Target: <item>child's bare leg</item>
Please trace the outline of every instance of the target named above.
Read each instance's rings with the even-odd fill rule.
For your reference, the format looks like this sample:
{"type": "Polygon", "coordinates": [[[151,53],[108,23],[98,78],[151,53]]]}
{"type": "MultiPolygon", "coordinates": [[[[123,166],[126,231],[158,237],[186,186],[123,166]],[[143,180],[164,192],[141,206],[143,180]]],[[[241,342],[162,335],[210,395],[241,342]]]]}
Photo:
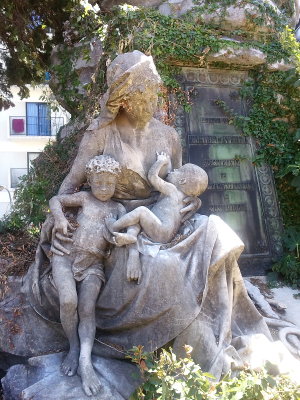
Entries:
{"type": "MultiPolygon", "coordinates": [[[[162,223],[157,216],[150,211],[147,207],[141,206],[130,212],[126,214],[112,224],[112,229],[115,236],[117,232],[127,227],[138,224],[140,225],[142,229],[151,239],[156,240],[156,239],[160,233],[164,228],[162,223]]],[[[127,235],[126,233],[121,235],[127,235]]]]}
{"type": "Polygon", "coordinates": [[[113,236],[114,242],[118,247],[131,244],[136,243],[137,240],[137,236],[140,231],[140,227],[139,225],[135,225],[129,226],[126,233],[120,233],[115,231],[114,229],[114,225],[116,221],[116,219],[109,216],[105,220],[106,226],[110,232],[113,236]]]}
{"type": "Polygon", "coordinates": [[[72,267],[72,259],[66,255],[64,256],[53,255],[52,266],[52,272],[55,285],[58,291],[60,304],[60,318],[65,333],[69,341],[70,349],[61,366],[62,372],[66,375],[71,376],[77,373],[79,354],[78,320],[77,309],[77,298],[76,283],[74,279],[71,267],[72,267]]]}
{"type": "Polygon", "coordinates": [[[95,395],[99,392],[101,385],[92,365],[91,356],[92,349],[95,337],[96,326],[95,321],[95,305],[101,288],[102,282],[96,275],[89,275],[80,284],[78,309],[79,317],[79,329],[78,329],[80,340],[79,372],[81,376],[83,389],[88,396],[95,395]]]}
{"type": "Polygon", "coordinates": [[[116,245],[120,247],[121,246],[128,245],[136,243],[137,239],[137,237],[141,229],[139,225],[133,225],[129,227],[128,228],[126,233],[113,232],[115,243],[116,245]]]}

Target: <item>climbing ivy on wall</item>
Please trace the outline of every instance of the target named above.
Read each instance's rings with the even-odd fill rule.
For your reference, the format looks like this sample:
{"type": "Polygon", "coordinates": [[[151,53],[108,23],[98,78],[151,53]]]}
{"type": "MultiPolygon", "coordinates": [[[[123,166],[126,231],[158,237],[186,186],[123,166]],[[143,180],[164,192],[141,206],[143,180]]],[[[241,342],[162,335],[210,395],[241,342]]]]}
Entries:
{"type": "Polygon", "coordinates": [[[249,114],[245,116],[235,114],[227,107],[226,103],[220,101],[216,102],[231,118],[231,122],[240,128],[244,135],[254,137],[256,145],[256,157],[252,160],[255,165],[264,162],[272,166],[275,178],[278,185],[278,197],[283,200],[282,209],[286,225],[293,225],[298,223],[300,215],[300,206],[297,202],[295,196],[291,196],[291,189],[297,196],[300,192],[300,186],[298,182],[299,168],[299,148],[300,100],[300,91],[295,84],[299,79],[294,70],[283,72],[268,72],[258,69],[251,72],[252,79],[246,82],[241,92],[241,96],[250,104],[249,114]],[[289,180],[290,187],[288,199],[285,200],[285,186],[289,180]]]}
{"type": "MultiPolygon", "coordinates": [[[[94,106],[97,102],[97,96],[105,91],[105,72],[107,61],[112,60],[119,53],[137,49],[152,56],[166,86],[170,88],[180,88],[175,78],[179,65],[188,65],[207,66],[206,60],[207,56],[227,47],[236,48],[255,48],[263,51],[267,57],[267,62],[273,62],[289,58],[289,53],[281,45],[273,31],[281,31],[287,22],[287,18],[281,15],[270,5],[256,0],[228,0],[218,1],[214,0],[203,2],[184,15],[180,19],[162,15],[155,9],[138,8],[130,6],[120,6],[105,14],[97,13],[79,8],[74,9],[69,22],[66,41],[67,45],[60,50],[61,63],[55,67],[53,72],[61,84],[60,89],[60,96],[64,97],[65,103],[75,115],[87,109],[85,96],[75,95],[78,87],[78,78],[71,67],[83,52],[88,59],[90,41],[96,38],[102,39],[103,51],[102,63],[97,72],[102,76],[97,80],[99,91],[95,91],[94,106]],[[222,21],[225,17],[228,6],[233,5],[243,8],[250,3],[257,11],[256,17],[249,12],[247,29],[230,32],[230,37],[236,40],[227,40],[228,33],[222,29],[222,21]],[[212,13],[217,13],[218,17],[216,22],[207,23],[204,16],[212,13]],[[260,34],[257,25],[264,27],[272,27],[273,33],[264,29],[260,34]],[[73,45],[81,40],[82,45],[81,50],[73,45]]],[[[92,109],[93,103],[89,102],[92,109]]]]}
{"type": "Polygon", "coordinates": [[[240,128],[244,135],[252,136],[255,140],[257,147],[256,156],[252,163],[258,164],[266,163],[272,166],[284,225],[283,241],[285,253],[282,259],[275,264],[274,270],[279,273],[291,284],[300,286],[300,156],[300,46],[297,42],[291,29],[286,27],[281,35],[280,40],[283,46],[293,57],[295,61],[295,68],[283,72],[277,71],[271,72],[267,70],[265,66],[253,70],[251,74],[252,79],[245,83],[240,95],[249,103],[249,113],[246,117],[234,114],[223,101],[217,103],[223,108],[224,112],[230,115],[234,124],[240,128]]]}

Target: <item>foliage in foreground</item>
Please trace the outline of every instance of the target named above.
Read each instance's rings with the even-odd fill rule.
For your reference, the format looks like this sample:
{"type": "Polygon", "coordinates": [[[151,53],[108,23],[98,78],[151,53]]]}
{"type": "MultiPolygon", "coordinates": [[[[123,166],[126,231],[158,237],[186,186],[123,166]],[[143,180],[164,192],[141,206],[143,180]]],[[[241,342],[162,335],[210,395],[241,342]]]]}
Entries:
{"type": "Polygon", "coordinates": [[[189,346],[185,346],[186,357],[182,359],[178,359],[171,349],[168,351],[163,349],[158,356],[153,353],[143,353],[143,346],[136,346],[131,352],[129,358],[139,366],[144,382],[137,390],[130,400],[173,400],[177,399],[186,400],[292,400],[300,400],[300,387],[292,382],[287,377],[281,376],[271,376],[264,370],[259,372],[249,371],[244,371],[240,373],[239,377],[231,378],[227,375],[219,382],[214,382],[213,377],[209,374],[202,372],[200,367],[193,362],[190,354],[193,349],[189,346]]]}
{"type": "Polygon", "coordinates": [[[287,283],[292,285],[300,287],[300,230],[293,226],[287,228],[283,237],[283,243],[286,250],[286,253],[281,260],[278,261],[273,267],[273,271],[278,272],[284,279],[287,283]]]}

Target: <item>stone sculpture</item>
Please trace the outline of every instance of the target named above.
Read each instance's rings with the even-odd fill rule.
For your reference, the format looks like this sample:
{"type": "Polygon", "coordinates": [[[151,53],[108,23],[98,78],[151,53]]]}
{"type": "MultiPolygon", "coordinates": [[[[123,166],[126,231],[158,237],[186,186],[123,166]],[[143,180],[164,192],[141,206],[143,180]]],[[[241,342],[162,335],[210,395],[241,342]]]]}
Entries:
{"type": "Polygon", "coordinates": [[[187,164],[173,171],[168,174],[165,181],[159,177],[160,170],[163,166],[168,165],[171,158],[164,153],[157,154],[157,160],[152,166],[148,174],[148,179],[154,189],[161,194],[161,195],[150,211],[147,207],[139,207],[114,222],[110,221],[109,228],[115,239],[117,245],[134,244],[137,240],[136,236],[129,233],[118,233],[121,229],[138,224],[136,235],[142,229],[145,234],[154,242],[165,243],[171,242],[180,227],[182,218],[181,211],[184,207],[183,200],[188,196],[198,197],[207,187],[208,183],[208,179],[207,175],[203,169],[193,164],[187,164]]]}
{"type": "MultiPolygon", "coordinates": [[[[132,377],[133,368],[126,359],[126,351],[137,345],[142,345],[146,351],[153,351],[172,341],[174,351],[181,356],[187,344],[193,347],[192,356],[202,369],[211,373],[218,379],[229,370],[241,369],[255,349],[255,339],[263,337],[271,345],[272,338],[266,322],[249,298],[237,263],[243,244],[236,234],[218,217],[212,215],[208,217],[194,213],[200,207],[200,200],[193,196],[205,189],[206,177],[202,175],[200,189],[180,195],[172,218],[177,218],[166,237],[160,237],[161,243],[153,243],[151,237],[120,247],[114,245],[108,258],[102,257],[95,263],[105,265],[105,282],[97,299],[95,293],[100,289],[101,273],[96,277],[98,284],[94,294],[96,331],[93,349],[95,371],[103,386],[95,398],[103,400],[128,398],[140,381],[132,377]],[[183,218],[178,222],[179,212],[183,218]]],[[[156,190],[164,193],[165,179],[172,169],[182,170],[182,151],[179,137],[174,129],[153,118],[157,102],[157,94],[161,81],[151,58],[138,51],[119,55],[109,66],[107,72],[108,92],[103,96],[101,113],[84,135],[71,170],[63,182],[59,192],[60,198],[91,198],[92,194],[74,193],[86,180],[86,165],[91,159],[100,155],[108,156],[119,162],[120,168],[114,191],[114,202],[100,199],[100,210],[95,213],[99,216],[99,230],[103,225],[102,219],[112,207],[119,218],[122,208],[113,202],[121,203],[129,214],[141,206],[148,206],[160,218],[156,211],[160,204],[156,190]],[[148,175],[153,165],[158,169],[157,153],[159,153],[159,175],[162,179],[158,187],[148,175]]],[[[28,337],[35,338],[36,332],[28,320],[39,317],[41,326],[47,324],[46,338],[31,342],[30,353],[24,343],[14,340],[14,354],[35,356],[46,353],[50,342],[52,351],[61,349],[63,341],[56,345],[49,338],[56,338],[60,327],[58,291],[51,283],[55,265],[45,270],[45,265],[51,253],[63,260],[70,251],[72,234],[76,244],[78,233],[74,233],[65,220],[63,225],[55,215],[48,218],[43,227],[35,261],[27,277],[26,298],[30,305],[22,319],[28,337]]],[[[58,389],[60,399],[85,399],[78,376],[59,375],[61,355],[31,358],[28,367],[12,369],[3,383],[7,394],[17,389],[9,383],[14,379],[19,384],[18,391],[23,393],[23,399],[34,398],[40,400],[57,398],[58,389]],[[50,383],[55,390],[42,397],[50,383]]],[[[170,202],[179,187],[175,181],[167,178],[177,188],[164,198],[170,202]]],[[[69,266],[76,264],[76,257],[72,256],[69,266]]],[[[262,361],[268,359],[259,348],[262,361]]],[[[75,367],[71,366],[66,372],[75,372],[75,367]]],[[[100,244],[103,253],[107,244],[100,244]]],[[[82,224],[80,214],[76,219],[82,224]]],[[[143,224],[140,218],[134,221],[143,224]]]]}
{"type": "Polygon", "coordinates": [[[67,254],[62,256],[54,254],[51,260],[53,279],[58,292],[60,307],[60,317],[61,323],[70,345],[69,351],[62,364],[62,371],[69,376],[76,374],[79,367],[83,388],[87,395],[97,394],[101,386],[92,366],[91,355],[95,334],[95,306],[101,287],[105,282],[103,262],[107,254],[107,249],[110,242],[105,227],[104,219],[113,214],[117,219],[126,212],[124,207],[119,203],[110,200],[115,191],[117,176],[120,171],[119,163],[107,156],[102,155],[94,158],[87,164],[86,171],[89,183],[91,187],[91,192],[79,192],[72,194],[55,196],[50,201],[50,209],[54,217],[57,230],[66,235],[68,231],[74,230],[63,213],[63,207],[81,207],[77,220],[78,226],[69,241],[70,245],[67,254]]]}

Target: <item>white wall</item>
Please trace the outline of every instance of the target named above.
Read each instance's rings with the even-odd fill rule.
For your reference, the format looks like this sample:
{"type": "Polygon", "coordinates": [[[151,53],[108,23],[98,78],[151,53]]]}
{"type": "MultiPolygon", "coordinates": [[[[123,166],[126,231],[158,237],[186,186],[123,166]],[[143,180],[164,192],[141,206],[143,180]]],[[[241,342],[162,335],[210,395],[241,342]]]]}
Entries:
{"type": "MultiPolygon", "coordinates": [[[[27,168],[27,153],[31,153],[41,152],[48,142],[55,140],[55,136],[33,136],[19,135],[10,136],[10,116],[25,117],[26,115],[26,102],[45,102],[40,99],[47,87],[42,87],[30,88],[30,97],[22,100],[20,98],[17,94],[19,88],[15,87],[12,88],[13,98],[12,100],[15,106],[0,112],[0,186],[6,187],[10,192],[13,198],[14,189],[11,188],[10,172],[11,168],[27,168]]],[[[0,193],[0,219],[5,213],[9,212],[10,205],[9,196],[6,190],[2,190],[0,193]]],[[[60,108],[58,112],[51,111],[51,117],[63,117],[65,123],[69,120],[69,114],[64,110],[60,108]]]]}

